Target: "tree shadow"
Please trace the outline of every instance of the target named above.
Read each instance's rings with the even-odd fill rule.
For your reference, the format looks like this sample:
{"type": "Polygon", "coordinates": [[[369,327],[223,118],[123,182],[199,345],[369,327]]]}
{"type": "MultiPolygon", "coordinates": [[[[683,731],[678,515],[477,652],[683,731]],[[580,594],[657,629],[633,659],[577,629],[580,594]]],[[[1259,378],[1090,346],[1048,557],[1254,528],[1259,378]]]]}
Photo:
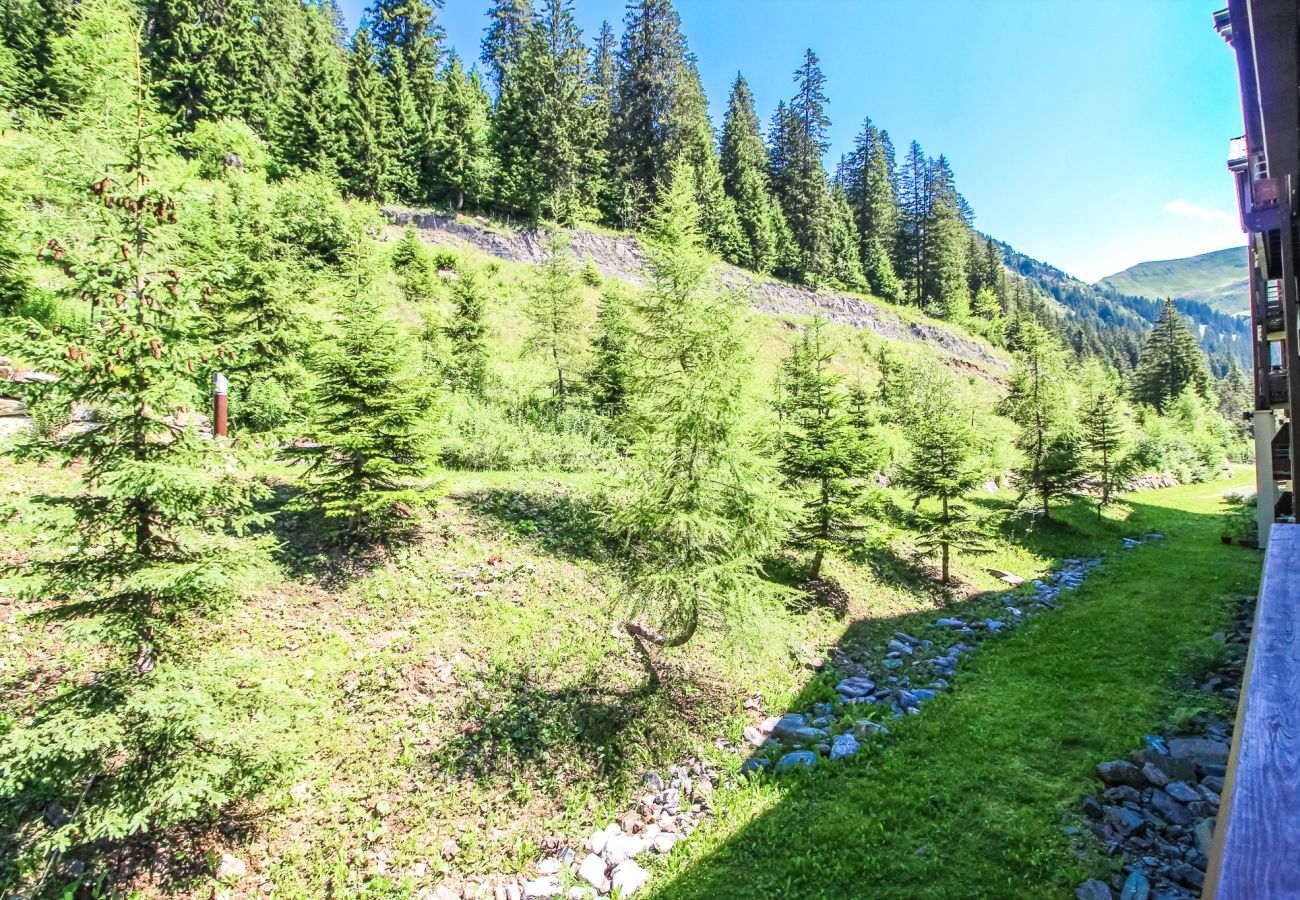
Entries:
{"type": "MultiPolygon", "coordinates": [[[[829,733],[804,742],[768,739],[754,748],[759,721],[745,732],[751,743],[740,773],[762,783],[736,793],[735,810],[762,809],[739,828],[730,823],[678,858],[653,893],[658,898],[872,897],[895,898],[1065,896],[1098,865],[1091,845],[1061,827],[1081,815],[1070,798],[1087,787],[1095,763],[1132,745],[1112,746],[1116,732],[1140,734],[1152,712],[1127,706],[1109,696],[1136,684],[1158,689],[1187,657],[1186,610],[1171,608],[1171,597],[1191,609],[1209,571],[1221,575],[1235,597],[1255,575],[1250,557],[1229,558],[1217,539],[1217,515],[1145,504],[1130,498],[1123,516],[1099,520],[1086,500],[1062,506],[1059,523],[1039,524],[1024,540],[1034,551],[1059,561],[1103,557],[1102,573],[1112,566],[1131,573],[1146,565],[1173,566],[1167,579],[1150,579],[1139,591],[1069,596],[1031,613],[1036,585],[986,592],[936,612],[852,622],[837,641],[827,670],[811,675],[786,711],[829,733]],[[860,700],[836,692],[840,679],[854,676],[910,692],[912,699],[860,700]],[[1169,535],[1208,554],[1197,568],[1175,565],[1164,538],[1144,538],[1153,531],[1169,535]],[[826,759],[834,734],[853,734],[857,752],[841,760],[826,759]],[[812,767],[775,762],[800,747],[811,751],[812,767]],[[1161,563],[1129,563],[1145,544],[1160,547],[1161,563]],[[1004,628],[989,623],[1012,623],[1012,608],[1022,611],[1023,624],[1004,628]],[[954,664],[914,663],[953,653],[954,664]]],[[[911,580],[916,573],[887,554],[870,559],[911,580]]],[[[1217,595],[1202,597],[1206,609],[1228,608],[1217,595]]],[[[1209,614],[1204,619],[1206,635],[1216,627],[1209,614]]]]}
{"type": "Polygon", "coordinates": [[[571,489],[557,487],[549,490],[504,488],[477,491],[461,495],[457,498],[475,513],[493,519],[512,534],[529,540],[548,553],[572,559],[595,561],[607,561],[617,546],[617,537],[603,527],[598,503],[589,496],[571,489]]]}

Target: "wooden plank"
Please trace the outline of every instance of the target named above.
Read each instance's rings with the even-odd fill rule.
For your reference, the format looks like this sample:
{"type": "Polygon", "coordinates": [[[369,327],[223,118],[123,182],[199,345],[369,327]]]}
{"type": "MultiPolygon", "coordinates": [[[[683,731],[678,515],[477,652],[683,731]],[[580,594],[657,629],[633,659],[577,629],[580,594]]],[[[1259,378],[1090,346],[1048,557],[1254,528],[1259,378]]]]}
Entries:
{"type": "Polygon", "coordinates": [[[1265,898],[1300,898],[1300,524],[1275,524],[1268,547],[1227,778],[1223,794],[1204,896],[1221,900],[1261,900],[1265,898]]]}

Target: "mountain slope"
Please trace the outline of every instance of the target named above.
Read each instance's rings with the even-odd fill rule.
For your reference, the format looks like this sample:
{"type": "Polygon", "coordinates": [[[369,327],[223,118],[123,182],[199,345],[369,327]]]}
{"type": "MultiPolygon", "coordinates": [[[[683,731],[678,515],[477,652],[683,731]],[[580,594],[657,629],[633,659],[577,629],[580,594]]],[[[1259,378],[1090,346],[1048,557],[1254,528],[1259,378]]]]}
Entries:
{"type": "MultiPolygon", "coordinates": [[[[1008,245],[995,240],[1009,269],[1051,300],[1077,334],[1066,335],[1072,344],[1087,346],[1095,340],[1102,346],[1124,347],[1128,352],[1128,365],[1136,365],[1138,351],[1146,333],[1159,315],[1163,300],[1126,294],[1107,284],[1088,284],[1051,265],[1024,255],[1008,245]]],[[[1224,375],[1233,356],[1240,365],[1249,365],[1249,322],[1239,316],[1228,314],[1198,300],[1174,298],[1178,309],[1191,320],[1216,376],[1224,375]]]]}
{"type": "Polygon", "coordinates": [[[1144,262],[1099,280],[1094,285],[1103,288],[1112,288],[1122,294],[1158,300],[1167,297],[1197,301],[1217,311],[1232,314],[1244,314],[1248,309],[1248,281],[1246,252],[1244,247],[1233,247],[1222,250],[1180,259],[1144,262]]]}

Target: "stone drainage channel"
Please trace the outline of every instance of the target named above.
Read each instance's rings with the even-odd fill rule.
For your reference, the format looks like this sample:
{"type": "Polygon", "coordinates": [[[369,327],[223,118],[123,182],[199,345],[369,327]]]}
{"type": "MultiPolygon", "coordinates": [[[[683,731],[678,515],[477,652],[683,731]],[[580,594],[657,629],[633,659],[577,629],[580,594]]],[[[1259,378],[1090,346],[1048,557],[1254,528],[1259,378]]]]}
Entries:
{"type": "MultiPolygon", "coordinates": [[[[1006,633],[1037,613],[1056,609],[1062,594],[1077,588],[1101,564],[1098,558],[1073,558],[1052,574],[1033,581],[1029,592],[1010,592],[1000,598],[1002,612],[982,619],[940,618],[926,628],[927,638],[896,632],[877,664],[865,653],[859,661],[843,656],[833,659],[835,671],[854,673],[836,683],[840,703],[816,703],[809,709],[766,719],[743,730],[748,748],[721,738],[714,743],[729,753],[752,752],[739,769],[745,775],[817,766],[822,759],[836,760],[855,755],[866,741],[889,734],[881,719],[920,715],[923,704],[947,690],[959,664],[989,637],[1006,633]]],[[[460,894],[444,884],[422,894],[441,900],[457,898],[492,898],[496,900],[534,900],[564,897],[573,900],[616,893],[625,898],[641,890],[651,875],[637,860],[645,854],[664,855],[714,813],[711,797],[715,789],[730,785],[731,772],[699,758],[668,769],[667,778],[655,772],[645,773],[641,797],[612,822],[590,834],[581,850],[558,846],[535,867],[535,877],[522,881],[508,876],[466,884],[460,894]]],[[[1155,533],[1124,539],[1124,550],[1165,536],[1155,533]]]]}
{"type": "MultiPolygon", "coordinates": [[[[1127,759],[1107,761],[1096,768],[1103,789],[1099,797],[1087,794],[1082,800],[1088,828],[1120,864],[1109,882],[1096,879],[1085,882],[1075,893],[1078,900],[1186,900],[1201,896],[1229,756],[1233,723],[1213,715],[1198,715],[1187,733],[1174,736],[1147,735],[1143,748],[1127,759]]],[[[1215,636],[1224,643],[1220,660],[1197,687],[1201,692],[1220,696],[1230,707],[1238,703],[1254,609],[1254,597],[1241,605],[1229,633],[1215,636]]]]}

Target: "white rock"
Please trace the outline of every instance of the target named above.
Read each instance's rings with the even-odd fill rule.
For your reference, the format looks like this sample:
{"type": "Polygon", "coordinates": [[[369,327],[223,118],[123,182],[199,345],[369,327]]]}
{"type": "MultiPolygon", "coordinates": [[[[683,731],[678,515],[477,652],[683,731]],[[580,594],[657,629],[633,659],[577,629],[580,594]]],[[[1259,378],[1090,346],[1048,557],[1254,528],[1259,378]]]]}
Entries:
{"type": "Polygon", "coordinates": [[[544,876],[526,882],[523,895],[526,900],[543,900],[543,898],[552,898],[560,895],[561,891],[559,881],[553,876],[544,876]]]}
{"type": "Polygon", "coordinates": [[[629,859],[617,865],[611,876],[611,889],[624,897],[630,896],[644,886],[649,877],[649,873],[638,865],[634,860],[629,859]]]}
{"type": "Polygon", "coordinates": [[[757,728],[753,726],[747,726],[743,731],[744,738],[747,742],[756,747],[761,745],[765,739],[765,735],[757,728]]]}
{"type": "Polygon", "coordinates": [[[521,900],[522,896],[522,892],[517,883],[510,883],[505,888],[505,892],[507,900],[521,900]]]}
{"type": "Polygon", "coordinates": [[[574,886],[569,889],[567,896],[571,900],[585,900],[590,896],[590,892],[588,889],[578,886],[574,886]]]}
{"type": "Polygon", "coordinates": [[[670,833],[661,833],[654,838],[653,843],[654,849],[661,854],[666,854],[670,852],[672,848],[679,839],[678,835],[670,833]]]}
{"type": "Polygon", "coordinates": [[[606,863],[601,857],[593,853],[584,858],[578,869],[577,876],[602,892],[608,891],[608,881],[606,877],[606,863]]]}
{"type": "Polygon", "coordinates": [[[564,865],[559,859],[553,858],[548,858],[539,862],[536,868],[538,873],[542,875],[553,875],[559,872],[564,865]]]}
{"type": "Polygon", "coordinates": [[[761,722],[758,727],[759,731],[765,734],[770,734],[775,728],[780,721],[780,717],[769,717],[761,722]]]}
{"type": "Polygon", "coordinates": [[[595,854],[602,854],[608,840],[608,836],[605,831],[601,830],[593,833],[588,839],[587,846],[590,851],[595,854]]]}
{"type": "Polygon", "coordinates": [[[624,834],[611,836],[606,845],[603,856],[609,865],[617,865],[634,857],[645,850],[645,843],[640,837],[624,834]]]}
{"type": "Polygon", "coordinates": [[[646,828],[643,836],[648,841],[653,841],[662,831],[659,825],[651,822],[646,828]]]}
{"type": "Polygon", "coordinates": [[[231,881],[241,879],[246,873],[246,866],[244,862],[231,854],[223,853],[215,874],[216,879],[220,881],[231,881]]]}

